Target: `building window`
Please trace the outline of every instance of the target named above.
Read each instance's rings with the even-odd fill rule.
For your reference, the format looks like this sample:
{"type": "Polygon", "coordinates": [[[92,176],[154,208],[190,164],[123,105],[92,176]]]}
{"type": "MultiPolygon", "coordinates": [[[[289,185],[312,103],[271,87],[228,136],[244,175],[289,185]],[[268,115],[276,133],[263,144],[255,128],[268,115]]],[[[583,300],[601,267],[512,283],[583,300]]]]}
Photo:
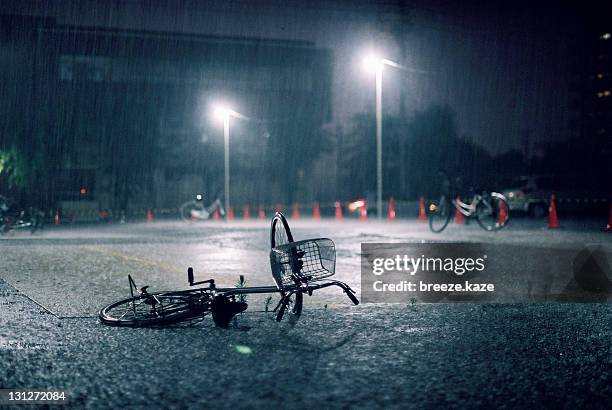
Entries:
{"type": "Polygon", "coordinates": [[[72,55],[60,55],[60,79],[65,81],[80,80],[99,82],[105,81],[109,77],[110,65],[110,59],[106,57],[98,56],[72,55]]]}

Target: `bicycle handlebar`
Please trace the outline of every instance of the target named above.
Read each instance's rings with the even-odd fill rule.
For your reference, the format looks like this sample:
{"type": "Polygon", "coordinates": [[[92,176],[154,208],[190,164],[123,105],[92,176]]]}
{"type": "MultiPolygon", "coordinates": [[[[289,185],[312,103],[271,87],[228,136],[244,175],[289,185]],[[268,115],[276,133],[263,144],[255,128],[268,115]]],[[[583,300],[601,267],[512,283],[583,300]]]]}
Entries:
{"type": "Polygon", "coordinates": [[[358,305],[359,304],[359,300],[356,297],[350,290],[346,290],[345,292],[349,298],[353,303],[354,305],[358,305]]]}

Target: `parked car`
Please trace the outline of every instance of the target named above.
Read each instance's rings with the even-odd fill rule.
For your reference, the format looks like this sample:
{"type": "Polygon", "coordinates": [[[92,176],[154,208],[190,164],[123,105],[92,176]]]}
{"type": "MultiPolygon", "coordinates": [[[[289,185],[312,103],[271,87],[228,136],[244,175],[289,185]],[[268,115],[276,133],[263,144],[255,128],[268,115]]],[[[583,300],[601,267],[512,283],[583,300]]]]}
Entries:
{"type": "Polygon", "coordinates": [[[527,213],[531,216],[536,218],[545,216],[548,212],[551,194],[555,194],[557,207],[569,211],[573,211],[590,209],[597,205],[598,201],[605,200],[607,196],[588,191],[582,186],[580,178],[574,175],[538,175],[534,176],[523,176],[512,179],[505,184],[508,188],[501,190],[507,199],[510,210],[527,213]]]}

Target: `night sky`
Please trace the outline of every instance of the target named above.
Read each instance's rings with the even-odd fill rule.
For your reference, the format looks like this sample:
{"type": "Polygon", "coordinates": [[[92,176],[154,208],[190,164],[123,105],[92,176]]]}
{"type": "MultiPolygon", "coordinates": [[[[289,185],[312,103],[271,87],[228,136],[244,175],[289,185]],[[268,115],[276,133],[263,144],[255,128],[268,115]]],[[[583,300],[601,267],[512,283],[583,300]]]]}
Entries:
{"type": "MultiPolygon", "coordinates": [[[[554,3],[539,2],[536,7],[527,2],[494,5],[490,2],[420,1],[409,2],[410,24],[405,36],[408,54],[406,65],[427,72],[423,74],[407,73],[391,69],[384,71],[383,112],[397,115],[400,90],[405,89],[407,115],[433,104],[447,104],[456,111],[459,135],[467,137],[493,153],[500,153],[514,148],[533,150],[538,143],[568,138],[568,53],[567,38],[583,23],[576,19],[577,10],[554,3]]],[[[341,1],[251,0],[236,1],[136,0],[98,1],[94,0],[2,1],[2,13],[55,16],[60,24],[67,24],[269,38],[308,40],[333,51],[334,63],[332,127],[349,127],[352,114],[374,110],[374,79],[362,70],[361,56],[368,50],[377,49],[389,59],[398,60],[398,45],[389,36],[381,35],[376,2],[341,1]]]]}

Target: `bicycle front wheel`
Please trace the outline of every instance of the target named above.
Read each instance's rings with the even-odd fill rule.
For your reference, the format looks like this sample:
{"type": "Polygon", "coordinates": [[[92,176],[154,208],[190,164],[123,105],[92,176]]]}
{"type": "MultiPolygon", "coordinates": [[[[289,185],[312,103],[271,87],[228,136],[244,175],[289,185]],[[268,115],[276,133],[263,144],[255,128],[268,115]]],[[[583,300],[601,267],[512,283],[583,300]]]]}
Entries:
{"type": "Polygon", "coordinates": [[[488,231],[494,231],[499,230],[506,226],[509,216],[509,210],[507,202],[504,196],[498,193],[493,192],[484,196],[476,207],[476,218],[479,225],[484,229],[488,231]]]}
{"type": "Polygon", "coordinates": [[[451,220],[452,212],[452,205],[449,199],[444,196],[442,196],[439,201],[430,203],[428,211],[429,213],[429,226],[431,231],[435,233],[439,233],[443,231],[447,226],[451,220]]]}
{"type": "Polygon", "coordinates": [[[271,248],[286,244],[294,241],[292,234],[287,221],[285,217],[281,212],[277,212],[272,221],[271,228],[271,248]]]}
{"type": "Polygon", "coordinates": [[[186,222],[191,223],[196,221],[197,219],[194,212],[197,211],[196,208],[196,204],[191,201],[181,205],[181,206],[179,210],[181,218],[184,222],[186,222]]]}
{"type": "MultiPolygon", "coordinates": [[[[287,221],[283,214],[279,212],[277,212],[272,221],[271,228],[271,248],[286,244],[294,241],[292,234],[287,221]]],[[[276,320],[281,321],[286,314],[290,322],[295,322],[301,314],[303,305],[303,292],[297,292],[288,296],[284,303],[280,305],[276,320]]],[[[282,297],[285,298],[286,294],[282,292],[282,297]]]]}
{"type": "Polygon", "coordinates": [[[100,310],[99,317],[103,324],[114,326],[141,327],[172,324],[198,317],[203,316],[209,312],[211,307],[211,301],[209,296],[203,295],[198,298],[192,296],[161,293],[125,299],[111,304],[100,310]]]}

